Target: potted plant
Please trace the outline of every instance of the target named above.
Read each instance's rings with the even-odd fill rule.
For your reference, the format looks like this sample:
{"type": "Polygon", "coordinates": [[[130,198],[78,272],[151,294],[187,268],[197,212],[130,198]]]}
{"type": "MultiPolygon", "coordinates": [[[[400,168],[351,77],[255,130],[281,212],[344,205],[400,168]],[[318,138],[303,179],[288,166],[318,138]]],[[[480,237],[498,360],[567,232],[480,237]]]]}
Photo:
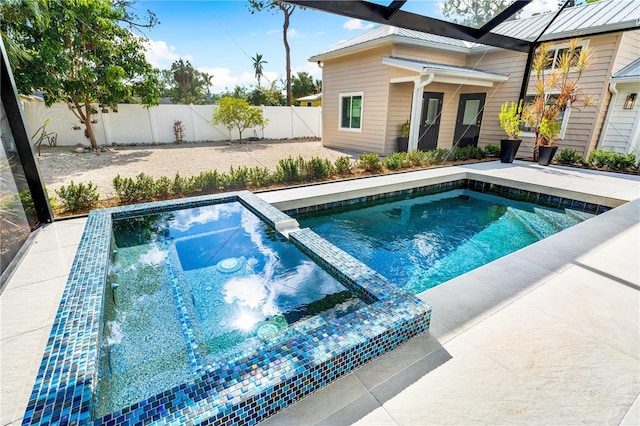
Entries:
{"type": "Polygon", "coordinates": [[[408,148],[408,144],[410,127],[410,120],[406,120],[405,122],[401,124],[400,128],[401,132],[401,136],[397,138],[397,152],[407,152],[408,148]]]}
{"type": "Polygon", "coordinates": [[[522,133],[521,126],[522,100],[517,103],[513,102],[505,102],[502,106],[499,115],[499,123],[506,133],[509,139],[502,139],[500,146],[500,155],[502,163],[512,163],[514,159],[521,142],[521,140],[517,138],[522,133]]]}
{"type": "Polygon", "coordinates": [[[592,53],[590,48],[582,48],[580,39],[572,39],[567,48],[555,58],[547,43],[541,44],[536,51],[532,64],[532,71],[536,74],[535,94],[533,100],[523,108],[522,119],[530,125],[535,136],[534,141],[534,156],[540,165],[548,165],[552,159],[558,147],[554,144],[561,134],[562,115],[568,107],[574,109],[591,104],[591,96],[582,94],[580,80],[584,72],[590,66],[592,53]]]}

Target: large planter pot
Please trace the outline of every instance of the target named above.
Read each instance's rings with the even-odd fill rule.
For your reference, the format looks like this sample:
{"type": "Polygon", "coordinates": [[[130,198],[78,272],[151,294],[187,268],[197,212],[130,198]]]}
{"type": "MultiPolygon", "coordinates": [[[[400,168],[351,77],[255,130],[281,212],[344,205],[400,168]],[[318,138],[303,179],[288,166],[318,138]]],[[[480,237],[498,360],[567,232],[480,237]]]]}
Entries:
{"type": "Polygon", "coordinates": [[[407,137],[398,137],[397,140],[397,152],[407,152],[408,148],[408,144],[409,138],[407,137]]]}
{"type": "Polygon", "coordinates": [[[548,166],[549,165],[558,148],[557,146],[539,146],[538,165],[548,166]]]}
{"type": "Polygon", "coordinates": [[[515,158],[518,149],[521,143],[521,140],[502,139],[500,142],[500,158],[502,163],[512,163],[515,158]]]}

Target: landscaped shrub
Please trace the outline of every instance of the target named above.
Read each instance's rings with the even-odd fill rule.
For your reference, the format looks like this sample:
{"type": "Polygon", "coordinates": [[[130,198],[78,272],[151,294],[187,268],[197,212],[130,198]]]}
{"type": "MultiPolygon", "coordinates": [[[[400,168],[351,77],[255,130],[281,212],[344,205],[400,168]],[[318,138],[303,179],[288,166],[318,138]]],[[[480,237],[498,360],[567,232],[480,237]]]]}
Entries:
{"type": "Polygon", "coordinates": [[[166,198],[171,194],[172,181],[166,176],[162,176],[155,181],[155,193],[157,197],[166,198]]]}
{"type": "Polygon", "coordinates": [[[472,159],[479,159],[483,158],[483,154],[482,150],[474,146],[470,145],[462,148],[455,147],[451,150],[449,154],[448,159],[452,161],[460,161],[472,159]]]}
{"type": "Polygon", "coordinates": [[[260,187],[268,185],[273,182],[273,176],[268,168],[262,167],[257,166],[249,169],[248,176],[249,181],[256,187],[260,187]]]}
{"type": "Polygon", "coordinates": [[[426,152],[419,150],[411,150],[407,152],[405,159],[406,164],[410,167],[418,167],[427,165],[427,157],[426,152]]]}
{"type": "Polygon", "coordinates": [[[211,193],[212,192],[217,192],[220,188],[222,180],[221,175],[216,169],[211,171],[205,171],[193,177],[191,183],[191,190],[196,191],[211,193]]]}
{"type": "Polygon", "coordinates": [[[301,164],[304,160],[302,158],[294,159],[291,157],[289,157],[284,159],[280,159],[276,168],[276,180],[279,182],[298,182],[302,180],[301,164]]]}
{"type": "Polygon", "coordinates": [[[235,168],[231,166],[228,173],[221,175],[222,179],[222,186],[226,189],[237,189],[246,188],[249,178],[248,179],[249,171],[246,166],[242,166],[235,168]]]}
{"type": "Polygon", "coordinates": [[[624,154],[601,150],[596,150],[590,154],[588,162],[591,165],[598,167],[605,167],[615,171],[633,170],[636,166],[636,159],[633,153],[624,154]]]}
{"type": "Polygon", "coordinates": [[[305,162],[302,162],[303,166],[303,174],[306,179],[322,179],[326,178],[332,174],[334,170],[333,166],[330,160],[326,159],[322,159],[318,157],[314,157],[309,160],[305,162]]]}
{"type": "Polygon", "coordinates": [[[405,152],[395,152],[387,156],[384,160],[384,164],[387,169],[392,170],[396,170],[402,168],[405,162],[406,154],[405,152]]]}
{"type": "Polygon", "coordinates": [[[118,174],[113,180],[113,185],[117,195],[122,201],[127,202],[150,200],[156,196],[155,183],[154,179],[150,176],[141,173],[136,176],[136,180],[129,178],[123,178],[118,174]]]}
{"type": "Polygon", "coordinates": [[[582,155],[572,148],[566,148],[557,155],[555,159],[558,163],[563,164],[575,164],[581,162],[582,158],[582,155]]]}
{"type": "Polygon", "coordinates": [[[484,155],[488,157],[496,157],[500,156],[501,152],[501,149],[499,145],[491,144],[486,144],[484,148],[484,155]]]}
{"type": "Polygon", "coordinates": [[[367,172],[376,172],[382,170],[382,163],[379,157],[378,153],[363,153],[359,155],[358,162],[358,166],[367,172]]]}
{"type": "Polygon", "coordinates": [[[171,192],[174,194],[183,194],[187,193],[191,191],[193,181],[183,177],[177,172],[173,180],[171,188],[171,192]]]}
{"type": "Polygon", "coordinates": [[[76,185],[72,180],[68,186],[63,186],[58,190],[56,190],[57,195],[61,198],[61,202],[64,208],[69,211],[77,211],[82,209],[91,207],[98,200],[99,196],[96,186],[91,181],[86,185],[82,183],[76,185]]]}
{"type": "Polygon", "coordinates": [[[335,161],[335,169],[338,174],[344,174],[351,173],[352,164],[351,159],[349,156],[339,156],[335,161]]]}

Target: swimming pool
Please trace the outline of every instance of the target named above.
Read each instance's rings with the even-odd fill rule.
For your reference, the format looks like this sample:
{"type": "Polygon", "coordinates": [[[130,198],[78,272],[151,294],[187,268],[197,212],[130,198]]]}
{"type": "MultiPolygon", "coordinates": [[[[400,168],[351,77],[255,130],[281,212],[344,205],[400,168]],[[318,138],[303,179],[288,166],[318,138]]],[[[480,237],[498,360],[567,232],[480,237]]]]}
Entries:
{"type": "Polygon", "coordinates": [[[308,229],[299,229],[295,220],[245,190],[241,192],[101,210],[90,213],[67,283],[24,418],[24,424],[102,424],[117,425],[159,422],[170,424],[254,424],[429,328],[431,308],[407,292],[397,289],[377,273],[308,229]],[[315,283],[323,288],[322,298],[304,289],[298,297],[257,297],[271,302],[249,308],[256,317],[236,322],[230,312],[220,308],[222,315],[210,316],[210,310],[222,300],[249,306],[264,282],[250,293],[238,292],[238,280],[221,279],[234,274],[240,279],[278,269],[273,258],[289,265],[271,288],[288,288],[292,273],[315,277],[315,283]],[[194,236],[185,231],[185,221],[204,228],[208,222],[193,218],[216,217],[214,229],[201,229],[194,236]],[[147,315],[142,319],[129,321],[118,316],[120,307],[134,306],[126,315],[147,315]],[[233,235],[242,237],[221,250],[207,252],[216,242],[234,240],[233,235]],[[243,251],[247,241],[264,251],[243,251]],[[136,220],[149,222],[142,228],[128,228],[136,220]],[[227,224],[220,210],[234,210],[227,224]],[[118,237],[113,232],[114,224],[127,230],[118,237]],[[151,236],[146,247],[140,242],[141,233],[151,236]],[[219,332],[236,333],[232,339],[220,338],[219,332]],[[136,334],[139,325],[146,325],[146,331],[136,334]],[[227,230],[234,226],[242,231],[236,234],[227,230]],[[225,289],[214,295],[214,285],[225,289]],[[130,270],[124,274],[113,273],[119,269],[130,270]]]}
{"type": "Polygon", "coordinates": [[[369,202],[297,216],[302,226],[308,227],[383,275],[395,284],[415,294],[426,290],[590,218],[594,214],[576,210],[552,208],[464,189],[458,189],[442,193],[429,195],[411,194],[369,202]]]}

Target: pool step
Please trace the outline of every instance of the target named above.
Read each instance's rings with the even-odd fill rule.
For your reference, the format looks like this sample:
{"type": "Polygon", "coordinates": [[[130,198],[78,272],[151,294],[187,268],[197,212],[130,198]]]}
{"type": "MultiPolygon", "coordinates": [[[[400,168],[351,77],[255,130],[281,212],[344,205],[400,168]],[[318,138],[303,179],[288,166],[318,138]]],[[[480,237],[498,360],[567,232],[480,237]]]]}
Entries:
{"type": "Polygon", "coordinates": [[[528,212],[523,210],[515,209],[511,207],[508,207],[507,211],[511,216],[516,218],[532,233],[539,239],[543,239],[556,233],[558,230],[557,226],[552,223],[544,217],[533,212],[528,212]]]}
{"type": "Polygon", "coordinates": [[[584,220],[568,214],[551,210],[539,208],[535,207],[534,210],[535,213],[543,217],[550,223],[559,231],[563,230],[574,225],[583,221],[584,220]]]}
{"type": "Polygon", "coordinates": [[[581,222],[589,219],[594,217],[596,215],[594,214],[588,213],[586,212],[568,209],[564,209],[568,216],[574,217],[578,222],[581,222]]]}

